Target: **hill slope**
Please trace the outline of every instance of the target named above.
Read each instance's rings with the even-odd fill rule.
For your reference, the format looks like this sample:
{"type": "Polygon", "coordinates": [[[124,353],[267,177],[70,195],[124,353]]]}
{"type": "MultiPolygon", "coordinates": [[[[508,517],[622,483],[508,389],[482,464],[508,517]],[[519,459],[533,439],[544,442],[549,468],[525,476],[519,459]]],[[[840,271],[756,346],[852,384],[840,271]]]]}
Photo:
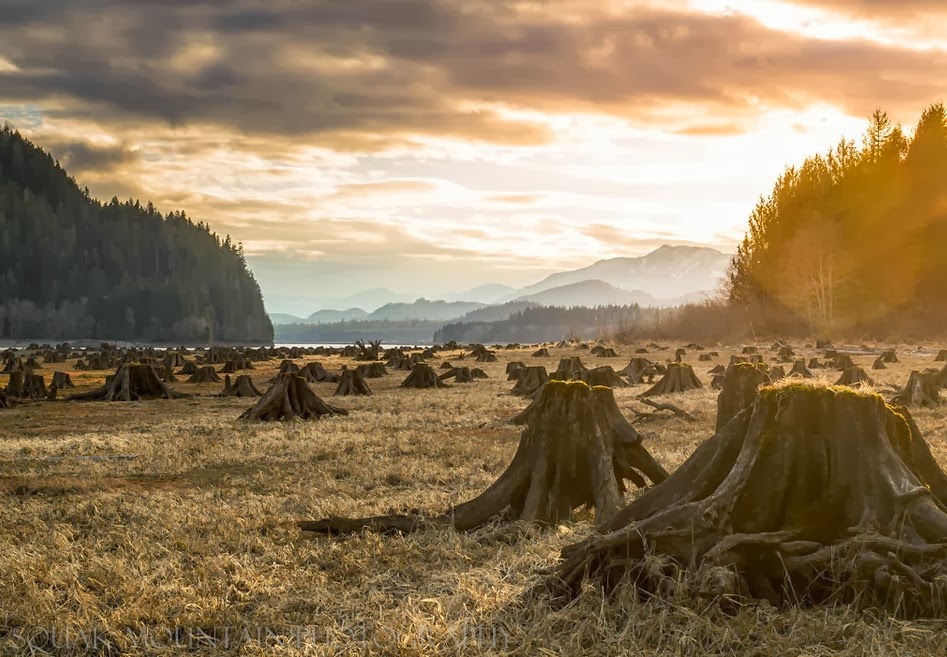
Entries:
{"type": "Polygon", "coordinates": [[[730,256],[714,249],[705,247],[677,246],[665,245],[642,257],[603,259],[585,268],[553,274],[535,284],[521,289],[512,298],[529,298],[540,292],[585,281],[602,281],[620,289],[642,291],[660,300],[678,297],[700,291],[713,290],[719,287],[730,261],[730,256]]]}
{"type": "Polygon", "coordinates": [[[246,267],[241,246],[215,236],[204,223],[195,224],[183,213],[160,214],[150,203],[145,207],[136,201],[100,203],[84,192],[50,155],[9,128],[0,129],[0,338],[80,338],[164,341],[193,341],[272,342],[273,328],[266,314],[258,285],[246,267]]]}
{"type": "Polygon", "coordinates": [[[620,289],[601,280],[585,280],[580,282],[564,285],[525,296],[519,297],[516,301],[525,301],[544,306],[569,307],[575,307],[580,306],[590,308],[611,305],[631,305],[638,304],[644,306],[656,305],[654,297],[638,290],[632,291],[620,289]]]}

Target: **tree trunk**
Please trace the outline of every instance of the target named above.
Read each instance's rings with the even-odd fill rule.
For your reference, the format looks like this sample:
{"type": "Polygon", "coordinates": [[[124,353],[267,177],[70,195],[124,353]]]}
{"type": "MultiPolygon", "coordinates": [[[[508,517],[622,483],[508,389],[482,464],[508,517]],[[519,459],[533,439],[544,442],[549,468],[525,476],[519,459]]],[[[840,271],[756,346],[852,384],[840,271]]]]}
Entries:
{"type": "Polygon", "coordinates": [[[496,519],[528,521],[553,524],[569,519],[575,509],[586,506],[596,509],[596,522],[602,523],[615,514],[621,505],[626,479],[644,487],[646,477],[657,484],[668,476],[641,443],[641,437],[622,415],[609,388],[592,388],[581,382],[552,381],[547,385],[521,436],[517,451],[506,471],[480,496],[436,516],[427,517],[419,513],[411,515],[380,516],[358,519],[331,518],[298,523],[302,530],[333,534],[368,530],[382,532],[406,532],[427,527],[453,527],[460,531],[476,529],[496,519]]]}
{"type": "Polygon", "coordinates": [[[869,605],[893,606],[908,614],[943,614],[947,590],[947,480],[907,412],[890,408],[879,396],[803,384],[761,389],[759,399],[703,445],[668,479],[621,510],[587,540],[563,548],[557,574],[544,585],[568,598],[577,595],[585,578],[597,579],[608,592],[622,581],[630,581],[645,595],[667,586],[692,586],[715,597],[733,595],[763,597],[776,604],[856,601],[869,605]],[[686,568],[693,577],[681,575],[686,568]]]}

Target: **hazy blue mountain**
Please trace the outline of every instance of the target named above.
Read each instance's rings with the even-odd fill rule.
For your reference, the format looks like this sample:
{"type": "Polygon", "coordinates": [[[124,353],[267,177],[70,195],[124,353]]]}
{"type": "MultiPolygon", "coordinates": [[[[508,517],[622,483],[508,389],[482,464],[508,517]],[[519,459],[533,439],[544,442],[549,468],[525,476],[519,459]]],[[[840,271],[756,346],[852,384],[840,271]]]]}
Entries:
{"type": "Polygon", "coordinates": [[[314,324],[321,324],[334,323],[343,321],[360,320],[367,318],[370,314],[361,308],[352,307],[345,310],[324,309],[316,311],[309,316],[306,322],[314,324]]]}
{"type": "Polygon", "coordinates": [[[279,325],[284,325],[298,323],[308,323],[309,320],[294,315],[283,313],[269,313],[270,320],[274,326],[279,325]]]}
{"type": "Polygon", "coordinates": [[[490,304],[495,303],[515,292],[516,289],[507,285],[492,283],[488,283],[476,287],[456,294],[445,295],[444,300],[449,301],[469,301],[490,304]]]}
{"type": "Polygon", "coordinates": [[[408,319],[449,321],[458,318],[471,311],[484,307],[484,304],[473,302],[460,302],[430,301],[422,298],[410,303],[393,303],[387,304],[376,310],[367,317],[371,320],[404,320],[408,319]]]}

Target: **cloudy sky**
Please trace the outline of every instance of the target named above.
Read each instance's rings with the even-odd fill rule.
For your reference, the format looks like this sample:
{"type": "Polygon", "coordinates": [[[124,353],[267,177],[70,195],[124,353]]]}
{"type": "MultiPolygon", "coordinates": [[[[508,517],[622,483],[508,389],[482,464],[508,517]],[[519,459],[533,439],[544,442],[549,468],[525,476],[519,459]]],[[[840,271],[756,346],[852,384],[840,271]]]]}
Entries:
{"type": "Polygon", "coordinates": [[[879,106],[910,128],[926,105],[947,96],[947,12],[941,0],[686,0],[645,2],[585,0],[0,0],[0,115],[54,154],[95,196],[151,199],[163,210],[180,208],[243,243],[272,311],[304,311],[298,298],[342,296],[372,286],[433,296],[489,282],[526,285],[552,272],[619,255],[640,255],[664,243],[704,244],[730,251],[742,233],[748,213],[785,165],[861,133],[867,115],[879,106]]]}

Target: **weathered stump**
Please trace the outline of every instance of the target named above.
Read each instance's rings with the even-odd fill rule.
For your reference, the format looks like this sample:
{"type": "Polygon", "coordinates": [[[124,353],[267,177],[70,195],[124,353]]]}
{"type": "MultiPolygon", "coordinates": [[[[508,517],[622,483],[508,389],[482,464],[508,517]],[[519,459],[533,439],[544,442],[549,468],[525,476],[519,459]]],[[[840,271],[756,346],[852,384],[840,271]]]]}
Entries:
{"type": "Polygon", "coordinates": [[[453,377],[455,383],[468,383],[474,380],[470,367],[457,367],[441,374],[438,378],[440,381],[444,381],[453,377]]]}
{"type": "Polygon", "coordinates": [[[296,419],[309,420],[336,415],[348,415],[348,411],[328,404],[311,390],[304,379],[295,373],[289,372],[279,376],[276,381],[253,406],[240,415],[239,419],[262,421],[286,421],[296,419]]]}
{"type": "Polygon", "coordinates": [[[882,356],[878,356],[875,360],[872,365],[872,370],[883,370],[888,369],[882,356]]]}
{"type": "Polygon", "coordinates": [[[68,372],[57,371],[53,373],[51,384],[52,386],[58,389],[67,389],[75,387],[68,372]]]}
{"type": "Polygon", "coordinates": [[[198,367],[196,363],[192,361],[187,361],[176,374],[186,376],[194,375],[198,371],[198,367]]]}
{"type": "Polygon", "coordinates": [[[196,372],[189,377],[186,382],[189,383],[207,383],[220,382],[221,380],[213,365],[206,365],[198,368],[196,372]]]}
{"type": "Polygon", "coordinates": [[[148,365],[134,364],[120,365],[114,375],[107,376],[105,386],[92,391],[72,395],[68,399],[72,400],[117,402],[122,401],[136,401],[144,399],[173,399],[187,397],[187,395],[173,391],[162,382],[155,368],[148,365]]]}
{"type": "Polygon", "coordinates": [[[748,363],[740,363],[727,369],[721,383],[721,390],[717,399],[717,408],[716,431],[720,430],[742,411],[754,404],[759,388],[771,384],[771,378],[763,368],[757,365],[748,363]]]}
{"type": "Polygon", "coordinates": [[[550,376],[550,380],[571,381],[580,381],[584,380],[587,369],[583,364],[580,358],[576,356],[574,357],[567,357],[561,358],[558,367],[550,376]]]}
{"type": "Polygon", "coordinates": [[[647,478],[654,482],[663,481],[668,475],[642,444],[641,437],[622,415],[609,388],[592,388],[581,382],[552,381],[545,387],[538,403],[530,415],[513,459],[506,471],[484,493],[472,500],[432,517],[420,514],[384,516],[355,519],[333,518],[299,523],[301,530],[332,534],[349,533],[367,530],[385,533],[406,532],[429,527],[453,527],[461,532],[475,529],[497,519],[555,524],[569,519],[579,507],[595,508],[597,524],[615,515],[621,505],[626,479],[644,487],[647,478]]]}
{"type": "Polygon", "coordinates": [[[549,380],[545,367],[541,366],[529,366],[517,370],[517,379],[511,393],[515,395],[529,397],[535,395],[549,380]]]}
{"type": "Polygon", "coordinates": [[[624,387],[629,386],[614,370],[611,366],[606,365],[601,367],[591,369],[587,371],[584,380],[590,387],[603,386],[611,388],[624,387]]]}
{"type": "Polygon", "coordinates": [[[351,370],[343,367],[339,383],[334,393],[335,396],[370,396],[373,394],[364,380],[361,366],[351,370]]]}
{"type": "Polygon", "coordinates": [[[229,375],[225,375],[224,389],[219,394],[220,397],[229,397],[258,398],[263,394],[255,385],[249,375],[239,375],[232,383],[229,375]]]}
{"type": "Polygon", "coordinates": [[[597,581],[609,592],[622,582],[631,582],[641,595],[682,587],[693,587],[698,595],[760,597],[776,604],[807,604],[827,601],[891,607],[907,615],[942,615],[947,594],[947,480],[907,412],[890,408],[880,397],[842,389],[798,384],[761,389],[758,400],[703,445],[668,479],[629,504],[584,541],[564,547],[556,574],[544,584],[556,594],[570,599],[578,594],[585,579],[597,581]]]}
{"type": "Polygon", "coordinates": [[[531,354],[531,357],[536,358],[541,358],[550,356],[549,352],[547,348],[540,348],[531,354]]]}
{"type": "Polygon", "coordinates": [[[517,361],[507,363],[506,368],[507,380],[510,381],[516,380],[518,377],[518,370],[525,369],[526,365],[523,362],[517,361]]]}
{"type": "Polygon", "coordinates": [[[381,378],[388,375],[388,372],[383,362],[374,362],[372,363],[367,363],[359,365],[357,368],[363,378],[381,378]]]}
{"type": "Polygon", "coordinates": [[[940,350],[937,354],[935,358],[935,362],[943,362],[947,361],[947,350],[940,350]]]}
{"type": "Polygon", "coordinates": [[[880,357],[885,364],[891,364],[900,362],[897,355],[895,350],[891,349],[883,352],[880,357]]]}
{"type": "Polygon", "coordinates": [[[909,379],[903,390],[893,398],[892,403],[906,407],[926,407],[933,408],[944,402],[940,396],[940,384],[937,370],[919,371],[915,370],[910,373],[909,379]]]}
{"type": "Polygon", "coordinates": [[[318,361],[309,363],[297,372],[309,383],[338,383],[340,379],[339,375],[331,373],[318,361]]]}
{"type": "Polygon", "coordinates": [[[639,395],[643,397],[682,392],[694,389],[699,389],[703,387],[690,365],[679,363],[670,363],[664,376],[651,388],[639,395]]]}
{"type": "Polygon", "coordinates": [[[814,378],[814,374],[812,372],[806,365],[805,360],[796,360],[788,376],[793,377],[798,377],[807,379],[810,378],[814,378]]]}
{"type": "Polygon", "coordinates": [[[874,385],[874,382],[862,368],[857,366],[853,366],[845,370],[840,377],[836,384],[852,387],[860,387],[866,385],[874,385]]]}
{"type": "Polygon", "coordinates": [[[404,380],[401,385],[402,387],[423,389],[435,387],[449,387],[439,379],[435,371],[431,366],[425,363],[418,363],[412,368],[411,372],[404,380]]]}

